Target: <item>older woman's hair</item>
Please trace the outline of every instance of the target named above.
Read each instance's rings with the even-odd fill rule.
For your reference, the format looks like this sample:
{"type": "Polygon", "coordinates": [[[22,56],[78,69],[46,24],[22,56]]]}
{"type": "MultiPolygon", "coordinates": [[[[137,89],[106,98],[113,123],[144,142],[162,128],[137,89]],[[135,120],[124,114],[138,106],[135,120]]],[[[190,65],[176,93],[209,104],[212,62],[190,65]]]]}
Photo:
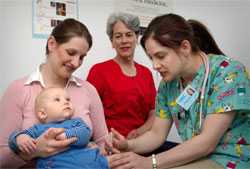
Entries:
{"type": "Polygon", "coordinates": [[[117,21],[121,21],[122,22],[130,29],[135,32],[136,35],[140,34],[139,33],[140,24],[139,17],[131,14],[120,12],[115,12],[117,13],[112,13],[109,17],[107,21],[106,30],[106,32],[110,39],[111,40],[113,36],[113,27],[117,21]]]}

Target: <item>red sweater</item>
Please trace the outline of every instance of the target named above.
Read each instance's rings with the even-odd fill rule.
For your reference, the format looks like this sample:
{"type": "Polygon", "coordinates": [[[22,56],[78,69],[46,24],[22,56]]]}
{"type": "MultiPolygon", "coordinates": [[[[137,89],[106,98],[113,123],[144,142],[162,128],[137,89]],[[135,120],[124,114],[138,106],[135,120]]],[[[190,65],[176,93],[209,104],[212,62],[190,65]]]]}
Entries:
{"type": "Polygon", "coordinates": [[[119,65],[113,60],[109,60],[95,65],[91,68],[87,80],[95,86],[101,98],[104,108],[106,122],[109,129],[113,128],[120,132],[122,135],[126,136],[130,131],[139,127],[144,124],[148,117],[150,110],[154,109],[156,92],[155,86],[153,81],[152,74],[148,68],[137,63],[135,63],[136,71],[136,76],[126,76],[122,71],[119,65]]]}

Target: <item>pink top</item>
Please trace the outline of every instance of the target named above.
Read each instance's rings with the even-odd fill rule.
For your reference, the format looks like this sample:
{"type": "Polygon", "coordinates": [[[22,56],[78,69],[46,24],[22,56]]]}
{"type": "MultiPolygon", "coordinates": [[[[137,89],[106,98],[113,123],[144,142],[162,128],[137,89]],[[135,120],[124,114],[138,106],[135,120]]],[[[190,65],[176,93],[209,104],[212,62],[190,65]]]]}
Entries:
{"type": "MultiPolygon", "coordinates": [[[[44,85],[39,69],[31,75],[15,81],[10,85],[0,101],[0,168],[9,167],[17,167],[23,165],[25,162],[22,160],[11,151],[8,146],[8,138],[11,132],[16,130],[20,130],[31,127],[34,124],[38,122],[35,116],[34,109],[34,101],[39,92],[41,91],[44,85]]],[[[72,76],[69,81],[66,89],[70,96],[74,107],[77,113],[73,116],[80,117],[88,124],[92,131],[93,140],[101,147],[104,143],[104,139],[108,132],[105,122],[102,104],[100,99],[96,90],[89,82],[81,80],[77,78],[72,76]]]]}

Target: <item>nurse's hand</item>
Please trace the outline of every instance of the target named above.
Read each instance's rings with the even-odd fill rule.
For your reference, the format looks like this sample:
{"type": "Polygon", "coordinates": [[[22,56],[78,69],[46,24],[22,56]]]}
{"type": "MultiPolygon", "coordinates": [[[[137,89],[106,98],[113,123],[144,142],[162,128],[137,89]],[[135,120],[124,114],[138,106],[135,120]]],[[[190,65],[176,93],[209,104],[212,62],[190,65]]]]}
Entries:
{"type": "Polygon", "coordinates": [[[152,161],[151,157],[144,157],[132,152],[127,152],[125,153],[115,154],[107,157],[110,169],[152,169],[152,161]]]}
{"type": "Polygon", "coordinates": [[[68,139],[60,140],[56,139],[57,137],[58,136],[64,132],[64,129],[62,128],[49,128],[49,129],[42,134],[42,135],[37,138],[36,142],[37,150],[35,154],[36,157],[47,157],[51,155],[53,155],[66,150],[69,146],[69,145],[77,140],[76,136],[68,139]]]}

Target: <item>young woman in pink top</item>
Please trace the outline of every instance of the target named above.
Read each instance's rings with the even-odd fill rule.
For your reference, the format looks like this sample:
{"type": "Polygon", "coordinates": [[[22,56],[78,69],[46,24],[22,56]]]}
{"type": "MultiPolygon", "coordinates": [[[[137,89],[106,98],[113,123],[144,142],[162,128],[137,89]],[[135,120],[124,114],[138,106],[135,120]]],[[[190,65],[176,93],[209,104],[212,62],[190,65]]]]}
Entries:
{"type": "Polygon", "coordinates": [[[41,64],[37,70],[30,75],[15,81],[8,87],[0,102],[0,168],[17,168],[23,165],[28,161],[36,157],[46,157],[65,150],[69,144],[75,141],[75,139],[56,140],[57,135],[63,132],[63,129],[50,129],[43,134],[36,140],[37,152],[31,156],[23,153],[16,155],[8,148],[8,138],[11,132],[28,128],[38,122],[34,112],[34,101],[39,92],[45,88],[52,87],[62,87],[66,89],[70,96],[73,104],[76,109],[75,117],[81,117],[90,128],[92,132],[92,139],[102,148],[105,137],[108,133],[105,122],[103,110],[101,102],[97,92],[91,84],[75,77],[72,74],[76,69],[80,67],[84,58],[92,45],[92,38],[86,26],[79,22],[73,19],[66,19],[54,28],[47,42],[46,51],[47,57],[45,63],[41,64]]]}

